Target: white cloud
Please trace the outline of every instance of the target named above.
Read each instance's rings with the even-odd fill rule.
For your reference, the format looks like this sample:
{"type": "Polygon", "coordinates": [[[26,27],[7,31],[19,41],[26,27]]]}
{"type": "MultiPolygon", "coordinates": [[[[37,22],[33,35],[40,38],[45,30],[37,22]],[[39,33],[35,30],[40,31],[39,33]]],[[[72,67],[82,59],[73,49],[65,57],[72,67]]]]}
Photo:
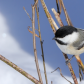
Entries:
{"type": "MultiPolygon", "coordinates": [[[[9,32],[9,28],[8,27],[5,19],[3,15],[1,13],[0,16],[0,54],[4,56],[8,59],[13,62],[26,71],[33,76],[38,79],[36,68],[34,58],[35,57],[26,52],[22,49],[21,48],[18,42],[14,39],[9,32]]],[[[33,84],[32,82],[22,75],[12,68],[6,64],[4,62],[0,61],[0,84],[33,84]]],[[[53,84],[69,84],[65,79],[60,76],[60,72],[59,74],[57,70],[55,73],[52,73],[50,72],[54,70],[47,64],[46,63],[46,67],[48,78],[48,83],[51,84],[51,81],[53,81],[53,84]]],[[[39,64],[42,75],[42,77],[44,81],[45,84],[45,81],[43,69],[43,64],[39,59],[39,64]]],[[[67,76],[64,76],[71,81],[72,81],[72,78],[67,76]]],[[[81,84],[83,84],[84,82],[82,83],[81,81],[81,84]]]]}

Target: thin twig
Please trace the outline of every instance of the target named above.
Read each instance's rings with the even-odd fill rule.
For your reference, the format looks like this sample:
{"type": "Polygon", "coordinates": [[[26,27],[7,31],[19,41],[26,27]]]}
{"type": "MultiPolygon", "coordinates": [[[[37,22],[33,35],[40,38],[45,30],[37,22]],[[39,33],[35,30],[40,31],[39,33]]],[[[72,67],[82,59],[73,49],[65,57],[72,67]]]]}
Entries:
{"type": "MultiPolygon", "coordinates": [[[[29,28],[33,28],[29,26],[28,25],[28,30],[32,35],[33,33],[33,31],[30,31],[29,28]]],[[[36,37],[40,37],[36,34],[35,35],[36,37]]],[[[35,30],[36,30],[36,29],[35,28],[35,30]]]]}
{"type": "Polygon", "coordinates": [[[68,24],[68,25],[73,26],[69,17],[65,7],[63,3],[63,0],[59,0],[61,1],[61,4],[65,14],[66,20],[68,24]]]}
{"type": "Polygon", "coordinates": [[[35,78],[26,72],[16,65],[1,55],[0,56],[0,60],[1,60],[10,66],[23,75],[30,80],[36,84],[41,84],[40,81],[39,81],[35,78]]]}
{"type": "MultiPolygon", "coordinates": [[[[70,63],[70,62],[67,64],[68,66],[73,79],[75,84],[78,84],[78,82],[74,72],[70,63]]],[[[61,27],[64,26],[60,18],[59,14],[56,14],[58,13],[54,10],[56,9],[52,9],[52,10],[55,15],[57,20],[61,27]],[[57,15],[58,15],[58,16],[57,17],[57,15]]],[[[66,61],[69,60],[67,55],[63,53],[64,57],[66,61]]]]}
{"type": "MultiPolygon", "coordinates": [[[[48,10],[45,4],[44,0],[40,0],[44,10],[46,15],[47,16],[50,23],[51,25],[52,21],[50,18],[51,15],[50,14],[48,11],[48,10]],[[50,20],[51,20],[51,21],[50,22],[50,20]]],[[[73,79],[75,84],[78,84],[78,82],[76,78],[75,74],[70,63],[68,63],[68,66],[73,79]]],[[[60,26],[64,26],[60,18],[61,17],[57,17],[57,21],[59,22],[60,26]]],[[[68,56],[67,55],[63,53],[64,57],[66,61],[68,60],[68,56]]],[[[53,26],[50,27],[55,30],[53,26]]],[[[53,30],[54,34],[56,31],[54,32],[53,30]]],[[[58,14],[58,16],[59,16],[59,15],[58,14]]]]}
{"type": "Polygon", "coordinates": [[[57,30],[59,29],[53,18],[51,18],[52,22],[54,26],[57,30]]]}
{"type": "Polygon", "coordinates": [[[38,2],[38,0],[36,0],[36,1],[32,7],[32,24],[33,36],[33,41],[34,53],[36,66],[38,74],[39,80],[42,84],[43,84],[41,75],[38,62],[37,53],[36,46],[35,33],[35,7],[38,2]]]}
{"type": "Polygon", "coordinates": [[[81,68],[79,64],[78,67],[79,65],[79,77],[80,81],[83,80],[83,76],[81,72],[81,68]]]}
{"type": "Polygon", "coordinates": [[[56,19],[57,19],[58,22],[61,27],[63,26],[63,24],[60,17],[59,13],[56,12],[54,8],[51,9],[54,14],[56,19]]]}
{"type": "Polygon", "coordinates": [[[57,10],[58,13],[61,14],[61,1],[59,0],[59,4],[58,5],[58,0],[56,0],[57,10]],[[59,10],[59,6],[60,4],[60,8],[59,10]]]}
{"type": "Polygon", "coordinates": [[[48,19],[52,29],[55,34],[56,30],[54,26],[51,18],[52,18],[51,14],[50,14],[44,1],[45,0],[40,0],[44,10],[46,15],[48,19]]]}
{"type": "Polygon", "coordinates": [[[39,13],[36,5],[36,10],[38,23],[38,27],[40,40],[41,48],[42,54],[43,64],[44,68],[44,72],[45,76],[46,84],[48,84],[46,71],[45,62],[43,49],[43,43],[41,37],[40,26],[39,17],[39,13]]]}
{"type": "Polygon", "coordinates": [[[24,6],[23,8],[24,10],[32,22],[32,20],[30,16],[26,10],[24,6]]]}
{"type": "MultiPolygon", "coordinates": [[[[79,77],[80,79],[84,79],[82,78],[81,70],[84,72],[84,66],[79,56],[75,56],[77,60],[78,59],[77,62],[80,64],[80,67],[79,67],[79,77]],[[78,60],[80,60],[79,62],[78,60]],[[80,69],[82,69],[80,70],[80,69]],[[81,64],[80,63],[81,63],[81,64]]],[[[74,26],[72,25],[71,21],[66,10],[66,9],[63,3],[63,0],[61,0],[61,3],[66,17],[66,21],[67,21],[68,25],[74,26]]]]}
{"type": "MultiPolygon", "coordinates": [[[[68,65],[71,75],[75,84],[78,84],[78,82],[74,72],[70,62],[66,65],[68,65]]],[[[67,55],[68,54],[63,53],[65,60],[68,61],[69,59],[67,55]]]]}
{"type": "Polygon", "coordinates": [[[58,69],[60,70],[60,75],[71,84],[72,84],[69,80],[64,77],[62,73],[60,68],[58,66],[58,68],[51,72],[52,73],[58,69]]]}

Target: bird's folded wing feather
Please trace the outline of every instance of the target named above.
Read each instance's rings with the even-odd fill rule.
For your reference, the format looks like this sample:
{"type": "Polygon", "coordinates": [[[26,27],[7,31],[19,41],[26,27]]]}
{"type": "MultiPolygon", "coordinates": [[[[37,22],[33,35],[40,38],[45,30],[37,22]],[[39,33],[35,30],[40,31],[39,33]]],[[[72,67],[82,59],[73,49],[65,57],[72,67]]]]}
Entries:
{"type": "Polygon", "coordinates": [[[82,29],[78,29],[79,33],[80,31],[79,39],[76,46],[76,49],[79,50],[84,47],[84,30],[82,29]]]}
{"type": "Polygon", "coordinates": [[[83,48],[84,46],[84,44],[83,44],[79,46],[78,46],[77,50],[79,50],[83,48]]]}

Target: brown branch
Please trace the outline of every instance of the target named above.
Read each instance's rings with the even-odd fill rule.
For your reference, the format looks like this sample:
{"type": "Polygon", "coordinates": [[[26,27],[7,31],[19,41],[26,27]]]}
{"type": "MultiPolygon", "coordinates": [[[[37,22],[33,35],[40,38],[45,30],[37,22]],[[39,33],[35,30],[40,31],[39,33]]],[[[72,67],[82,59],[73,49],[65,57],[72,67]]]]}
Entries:
{"type": "Polygon", "coordinates": [[[53,24],[56,29],[58,29],[58,27],[53,18],[51,18],[53,24]]]}
{"type": "Polygon", "coordinates": [[[44,1],[45,0],[40,0],[43,7],[45,13],[47,17],[52,29],[55,34],[56,30],[54,26],[51,18],[52,18],[52,17],[48,10],[44,1]]]}
{"type": "MultiPolygon", "coordinates": [[[[77,61],[79,65],[78,64],[79,68],[79,75],[80,81],[83,79],[81,71],[82,70],[84,74],[84,66],[80,58],[80,57],[75,55],[75,58],[78,59],[77,61]],[[81,61],[78,61],[79,60],[81,61]],[[81,64],[80,65],[80,63],[81,63],[81,64]]],[[[61,0],[61,3],[66,17],[66,20],[68,24],[69,25],[73,26],[67,12],[63,3],[63,0],[61,0]]]]}
{"type": "Polygon", "coordinates": [[[46,71],[45,62],[43,49],[43,43],[41,37],[40,26],[39,17],[39,13],[36,5],[36,10],[38,23],[38,28],[40,41],[42,54],[43,64],[44,68],[44,72],[45,76],[46,84],[48,84],[46,71]]]}
{"type": "MultiPolygon", "coordinates": [[[[49,19],[48,19],[51,25],[51,22],[52,24],[52,20],[50,18],[50,13],[49,13],[47,8],[44,2],[44,0],[40,0],[44,10],[46,15],[49,19]]],[[[70,63],[67,64],[68,66],[73,79],[75,84],[78,84],[78,82],[76,78],[75,74],[70,63]]],[[[60,25],[60,26],[64,26],[59,16],[59,14],[56,18],[60,25]]],[[[68,56],[67,55],[63,53],[64,57],[66,61],[68,60],[68,56]]],[[[55,27],[51,26],[52,28],[53,30],[54,28],[55,27]]],[[[53,32],[55,33],[54,30],[53,32]]]]}
{"type": "Polygon", "coordinates": [[[33,6],[35,8],[37,6],[38,2],[38,0],[34,0],[35,2],[33,6]]]}
{"type": "Polygon", "coordinates": [[[32,22],[32,20],[30,16],[26,10],[24,6],[23,8],[24,10],[32,22]]]}
{"type": "Polygon", "coordinates": [[[1,55],[0,56],[0,60],[1,60],[10,66],[23,75],[30,80],[36,84],[41,84],[40,81],[39,81],[35,78],[26,72],[16,65],[1,55]]]}
{"type": "Polygon", "coordinates": [[[59,13],[56,12],[54,8],[52,8],[52,12],[54,13],[55,17],[56,18],[58,22],[61,27],[63,26],[63,24],[60,17],[59,13]]]}
{"type": "Polygon", "coordinates": [[[69,17],[65,7],[63,3],[63,0],[59,0],[61,1],[61,4],[65,14],[66,20],[68,24],[68,25],[73,26],[69,17]]]}
{"type": "MultiPolygon", "coordinates": [[[[68,65],[71,75],[75,84],[78,84],[78,82],[74,72],[70,62],[66,65],[68,65]]],[[[68,61],[69,60],[67,54],[63,53],[65,60],[68,61]]]]}
{"type": "Polygon", "coordinates": [[[61,1],[62,0],[56,0],[57,10],[58,13],[61,14],[61,1]],[[60,8],[59,10],[59,6],[60,4],[60,8]],[[58,2],[58,1],[59,1],[59,5],[58,2]]]}
{"type": "MultiPolygon", "coordinates": [[[[67,64],[68,66],[73,79],[75,84],[78,84],[77,79],[74,72],[70,63],[67,64]]],[[[52,11],[53,11],[55,15],[57,20],[61,27],[64,26],[60,18],[59,14],[56,14],[58,13],[54,10],[56,9],[52,9],[52,11]],[[58,15],[58,16],[57,17],[57,15],[58,15]]],[[[63,53],[64,57],[66,61],[69,60],[67,55],[63,53]]]]}
{"type": "Polygon", "coordinates": [[[71,84],[74,84],[72,83],[67,79],[64,77],[62,73],[60,68],[58,66],[58,68],[51,72],[52,73],[58,69],[60,70],[60,75],[71,84]]]}
{"type": "Polygon", "coordinates": [[[36,0],[36,1],[32,7],[32,24],[33,36],[33,41],[34,53],[36,66],[38,74],[39,80],[42,84],[43,84],[41,75],[39,67],[37,55],[36,46],[35,33],[35,7],[38,2],[38,0],[36,0]]]}
{"type": "MultiPolygon", "coordinates": [[[[33,33],[34,32],[29,30],[30,27],[28,25],[28,30],[32,35],[33,33]]],[[[36,37],[40,37],[36,34],[35,35],[36,37]]]]}

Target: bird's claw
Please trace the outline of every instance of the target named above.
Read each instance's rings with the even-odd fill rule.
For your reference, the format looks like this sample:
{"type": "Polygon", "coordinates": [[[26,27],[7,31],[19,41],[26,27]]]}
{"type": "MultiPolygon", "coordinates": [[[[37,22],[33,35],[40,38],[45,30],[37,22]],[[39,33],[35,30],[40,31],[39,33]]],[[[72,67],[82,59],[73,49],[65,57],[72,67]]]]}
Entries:
{"type": "Polygon", "coordinates": [[[74,56],[74,55],[64,63],[66,63],[66,66],[69,62],[70,64],[70,62],[74,56]]]}

